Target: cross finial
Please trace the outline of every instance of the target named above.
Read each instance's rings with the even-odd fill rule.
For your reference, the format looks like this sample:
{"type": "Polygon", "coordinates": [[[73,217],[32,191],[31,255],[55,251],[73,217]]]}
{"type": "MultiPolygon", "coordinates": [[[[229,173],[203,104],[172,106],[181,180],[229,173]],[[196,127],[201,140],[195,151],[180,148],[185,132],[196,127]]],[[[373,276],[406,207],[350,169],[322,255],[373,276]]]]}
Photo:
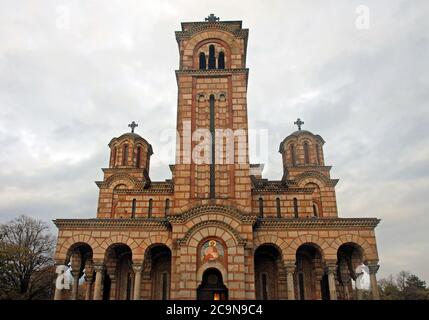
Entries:
{"type": "Polygon", "coordinates": [[[210,22],[215,22],[220,20],[220,18],[215,16],[212,12],[206,19],[205,17],[205,21],[210,22]]]}
{"type": "Polygon", "coordinates": [[[301,126],[305,123],[299,118],[298,117],[297,121],[294,122],[294,124],[298,126],[298,130],[301,131],[301,126]]]}
{"type": "Polygon", "coordinates": [[[135,123],[135,120],[134,122],[133,120],[131,124],[127,124],[129,125],[127,126],[131,128],[131,132],[134,133],[134,129],[139,126],[137,125],[139,124],[135,123]]]}

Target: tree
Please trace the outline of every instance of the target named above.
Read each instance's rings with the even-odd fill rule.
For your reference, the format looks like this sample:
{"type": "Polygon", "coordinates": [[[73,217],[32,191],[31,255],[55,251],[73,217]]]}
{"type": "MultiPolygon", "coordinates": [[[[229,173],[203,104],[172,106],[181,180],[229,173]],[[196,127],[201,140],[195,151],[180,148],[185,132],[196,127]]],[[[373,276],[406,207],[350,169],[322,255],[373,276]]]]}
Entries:
{"type": "Polygon", "coordinates": [[[50,234],[48,226],[43,222],[25,216],[21,216],[6,224],[0,225],[0,299],[45,299],[49,297],[55,275],[53,265],[53,257],[55,238],[50,234]]]}
{"type": "Polygon", "coordinates": [[[379,284],[380,293],[381,299],[388,300],[425,300],[429,299],[429,288],[426,287],[426,283],[417,276],[406,271],[402,271],[396,276],[395,280],[393,276],[390,276],[386,279],[381,279],[378,284],[379,284]]]}

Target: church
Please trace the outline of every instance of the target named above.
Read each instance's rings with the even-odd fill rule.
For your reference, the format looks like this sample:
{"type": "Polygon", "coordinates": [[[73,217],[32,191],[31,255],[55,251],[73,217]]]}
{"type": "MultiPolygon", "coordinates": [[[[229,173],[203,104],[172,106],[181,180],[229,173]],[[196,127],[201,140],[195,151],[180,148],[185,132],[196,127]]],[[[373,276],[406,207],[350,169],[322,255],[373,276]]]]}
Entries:
{"type": "Polygon", "coordinates": [[[119,300],[227,300],[277,299],[302,300],[345,300],[362,298],[354,284],[360,274],[357,270],[365,265],[370,278],[370,298],[379,299],[376,274],[379,267],[375,228],[380,220],[376,218],[339,218],[337,209],[335,187],[338,181],[330,176],[331,167],[324,162],[324,138],[302,128],[304,121],[296,120],[297,131],[286,133],[283,141],[279,141],[279,152],[282,158],[283,170],[278,180],[268,180],[262,177],[263,165],[249,163],[248,140],[247,87],[249,70],[246,66],[248,29],[242,28],[242,21],[222,21],[212,13],[203,21],[181,23],[181,30],[175,32],[180,58],[179,68],[175,71],[178,89],[176,159],[170,166],[171,178],[164,181],[151,181],[150,164],[153,146],[136,132],[137,124],[133,121],[129,126],[131,130],[109,141],[110,161],[103,170],[104,179],[96,182],[99,189],[97,217],[89,219],[54,219],[58,232],[55,260],[57,266],[69,266],[73,279],[69,291],[56,287],[54,299],[119,300]]]}

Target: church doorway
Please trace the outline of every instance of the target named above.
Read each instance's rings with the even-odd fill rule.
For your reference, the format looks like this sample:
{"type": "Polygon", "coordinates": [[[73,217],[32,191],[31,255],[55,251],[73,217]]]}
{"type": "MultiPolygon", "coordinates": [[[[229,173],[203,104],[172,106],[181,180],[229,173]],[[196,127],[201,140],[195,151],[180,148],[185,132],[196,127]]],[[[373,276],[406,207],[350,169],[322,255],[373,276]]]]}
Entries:
{"type": "Polygon", "coordinates": [[[208,268],[204,273],[202,278],[202,282],[197,290],[197,300],[228,300],[228,288],[224,285],[222,275],[218,269],[214,268],[208,268]]]}

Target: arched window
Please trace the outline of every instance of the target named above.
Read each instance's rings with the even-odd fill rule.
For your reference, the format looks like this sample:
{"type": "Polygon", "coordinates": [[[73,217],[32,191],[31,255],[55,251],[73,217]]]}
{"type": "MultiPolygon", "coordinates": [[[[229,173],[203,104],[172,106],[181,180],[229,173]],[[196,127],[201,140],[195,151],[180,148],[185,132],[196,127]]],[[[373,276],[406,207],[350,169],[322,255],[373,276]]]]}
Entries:
{"type": "Polygon", "coordinates": [[[165,216],[167,216],[169,212],[170,204],[170,199],[166,199],[165,202],[165,216]]]}
{"type": "Polygon", "coordinates": [[[277,217],[280,218],[281,218],[281,205],[280,198],[276,198],[276,203],[277,213],[277,217]]]}
{"type": "Polygon", "coordinates": [[[261,198],[259,198],[259,214],[262,218],[263,216],[263,210],[264,212],[263,203],[263,199],[261,198]]]}
{"type": "Polygon", "coordinates": [[[309,164],[309,151],[308,144],[306,141],[304,144],[304,158],[305,164],[309,164]]]}
{"type": "Polygon", "coordinates": [[[319,145],[316,144],[316,156],[317,164],[319,164],[320,166],[321,163],[319,149],[319,145]]]}
{"type": "Polygon", "coordinates": [[[116,163],[116,159],[117,147],[115,147],[112,149],[112,153],[111,166],[114,167],[116,163]]]}
{"type": "Polygon", "coordinates": [[[294,166],[296,165],[296,158],[295,147],[293,144],[290,146],[290,150],[293,167],[294,166]]]}
{"type": "Polygon", "coordinates": [[[134,218],[136,213],[136,199],[133,199],[132,202],[132,204],[131,217],[134,218]]]}
{"type": "Polygon", "coordinates": [[[139,168],[140,168],[141,160],[141,148],[139,145],[137,149],[136,162],[136,167],[139,168]]]}
{"type": "Polygon", "coordinates": [[[204,70],[206,69],[206,57],[204,52],[201,52],[199,55],[199,69],[204,70]]]}
{"type": "Polygon", "coordinates": [[[127,165],[128,163],[128,145],[126,145],[128,144],[124,145],[123,150],[123,158],[122,165],[127,165]]]}
{"type": "Polygon", "coordinates": [[[214,45],[210,45],[209,48],[209,54],[208,65],[208,69],[215,69],[216,67],[215,49],[215,47],[214,45]]]}
{"type": "Polygon", "coordinates": [[[225,57],[224,52],[220,52],[218,58],[218,69],[225,69],[225,57]]]}
{"type": "Polygon", "coordinates": [[[294,198],[293,200],[294,214],[295,218],[298,218],[298,202],[297,198],[294,198]]]}
{"type": "Polygon", "coordinates": [[[314,202],[313,205],[313,216],[316,217],[318,216],[317,211],[317,206],[314,202]]]}
{"type": "Polygon", "coordinates": [[[149,199],[148,208],[148,218],[151,218],[152,217],[152,213],[153,201],[152,199],[149,199]]]}

